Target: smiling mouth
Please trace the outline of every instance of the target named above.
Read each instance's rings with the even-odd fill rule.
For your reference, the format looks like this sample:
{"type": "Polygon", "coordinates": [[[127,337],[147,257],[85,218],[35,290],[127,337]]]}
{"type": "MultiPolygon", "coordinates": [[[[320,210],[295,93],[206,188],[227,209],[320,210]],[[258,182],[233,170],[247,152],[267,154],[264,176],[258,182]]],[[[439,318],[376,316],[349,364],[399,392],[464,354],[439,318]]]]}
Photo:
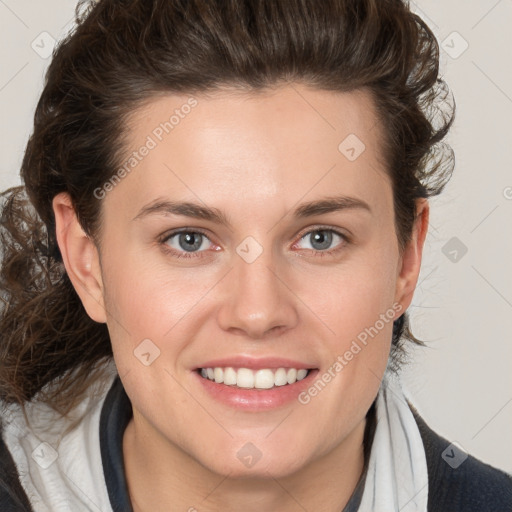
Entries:
{"type": "Polygon", "coordinates": [[[197,370],[201,377],[217,383],[242,389],[254,389],[265,390],[277,387],[288,386],[306,378],[312,369],[281,368],[275,369],[262,369],[254,370],[246,368],[219,367],[213,368],[200,368],[197,370]]]}

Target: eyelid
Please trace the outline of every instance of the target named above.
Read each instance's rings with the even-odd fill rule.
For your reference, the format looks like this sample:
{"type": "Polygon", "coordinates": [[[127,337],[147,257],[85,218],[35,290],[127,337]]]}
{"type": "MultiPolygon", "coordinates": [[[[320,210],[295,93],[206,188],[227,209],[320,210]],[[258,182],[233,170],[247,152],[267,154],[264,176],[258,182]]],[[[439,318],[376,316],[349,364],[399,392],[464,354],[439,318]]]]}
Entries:
{"type": "Polygon", "coordinates": [[[167,231],[158,237],[159,242],[164,242],[173,236],[184,233],[198,233],[203,235],[211,241],[210,236],[206,232],[206,231],[200,228],[195,228],[184,227],[180,228],[176,228],[172,230],[167,231]]]}
{"type": "Polygon", "coordinates": [[[321,231],[330,231],[342,237],[347,241],[351,241],[351,235],[346,232],[340,228],[335,227],[327,225],[312,225],[314,226],[309,226],[300,232],[297,236],[300,240],[305,236],[314,232],[321,231]]]}

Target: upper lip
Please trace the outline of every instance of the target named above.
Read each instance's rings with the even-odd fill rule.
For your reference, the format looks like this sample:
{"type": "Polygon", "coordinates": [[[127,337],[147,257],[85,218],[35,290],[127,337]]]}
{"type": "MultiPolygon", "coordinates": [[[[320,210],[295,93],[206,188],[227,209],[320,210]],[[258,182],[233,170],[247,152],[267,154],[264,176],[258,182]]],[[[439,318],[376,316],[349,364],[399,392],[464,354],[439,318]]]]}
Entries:
{"type": "Polygon", "coordinates": [[[223,368],[230,367],[254,369],[252,370],[265,369],[292,368],[299,369],[312,369],[316,367],[311,364],[285,358],[269,357],[256,358],[243,356],[232,357],[219,359],[204,362],[196,368],[212,368],[219,367],[223,368]]]}

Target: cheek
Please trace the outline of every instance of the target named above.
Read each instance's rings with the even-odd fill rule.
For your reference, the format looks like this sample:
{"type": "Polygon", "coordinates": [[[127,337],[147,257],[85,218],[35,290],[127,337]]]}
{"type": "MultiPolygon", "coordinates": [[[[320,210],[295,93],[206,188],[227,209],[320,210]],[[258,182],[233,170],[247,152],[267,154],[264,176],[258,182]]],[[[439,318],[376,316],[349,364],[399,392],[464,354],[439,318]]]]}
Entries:
{"type": "Polygon", "coordinates": [[[189,343],[200,332],[202,321],[210,321],[206,316],[205,305],[213,296],[211,292],[219,278],[214,271],[205,272],[194,269],[177,269],[161,263],[151,263],[147,258],[139,258],[137,254],[124,255],[125,265],[115,264],[119,261],[114,253],[110,253],[103,266],[103,277],[106,307],[109,314],[108,326],[115,360],[120,374],[131,371],[135,378],[148,375],[143,362],[137,359],[137,354],[150,352],[152,358],[154,354],[159,355],[151,365],[151,369],[176,368],[180,363],[180,356],[189,343]],[[207,295],[208,301],[203,300],[207,295]]]}
{"type": "Polygon", "coordinates": [[[350,272],[333,273],[323,291],[309,298],[312,304],[315,300],[323,324],[329,328],[319,339],[319,350],[326,349],[323,368],[309,388],[298,398],[301,405],[318,424],[329,424],[331,430],[320,443],[328,451],[337,439],[342,438],[362,420],[378,392],[382,376],[387,366],[391,345],[393,322],[400,311],[393,303],[392,271],[374,271],[371,266],[361,265],[361,267],[353,267],[350,272]]]}
{"type": "Polygon", "coordinates": [[[343,348],[344,344],[354,338],[366,328],[374,325],[382,313],[391,316],[396,282],[395,263],[390,254],[369,253],[369,255],[361,254],[360,258],[354,257],[347,265],[342,264],[336,267],[318,269],[314,272],[309,271],[304,273],[296,283],[296,288],[301,299],[315,314],[322,322],[326,328],[325,332],[331,334],[330,338],[335,339],[339,349],[343,348]]]}
{"type": "Polygon", "coordinates": [[[171,269],[165,265],[148,263],[147,259],[132,257],[126,257],[127,264],[122,266],[113,264],[109,266],[105,265],[104,276],[106,302],[111,313],[116,316],[115,320],[123,320],[132,331],[145,335],[151,334],[160,337],[171,329],[179,320],[188,314],[212,285],[200,273],[184,269],[171,269]]]}
{"type": "Polygon", "coordinates": [[[322,321],[321,333],[318,343],[318,350],[326,349],[326,366],[323,370],[328,391],[324,392],[321,382],[304,397],[304,402],[315,400],[317,413],[322,415],[324,411],[331,411],[331,418],[344,418],[347,411],[352,411],[354,417],[370,405],[378,390],[381,378],[388,361],[392,338],[393,322],[401,313],[401,306],[394,303],[396,257],[393,248],[383,250],[365,251],[345,265],[316,272],[314,281],[310,278],[304,278],[302,291],[298,293],[322,321]]]}

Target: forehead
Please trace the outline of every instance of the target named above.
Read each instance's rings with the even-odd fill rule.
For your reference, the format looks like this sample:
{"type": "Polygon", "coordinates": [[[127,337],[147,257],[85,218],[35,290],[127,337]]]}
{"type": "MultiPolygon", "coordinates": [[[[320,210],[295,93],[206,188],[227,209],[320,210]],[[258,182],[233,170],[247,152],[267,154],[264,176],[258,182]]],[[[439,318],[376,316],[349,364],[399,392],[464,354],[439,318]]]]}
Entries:
{"type": "Polygon", "coordinates": [[[284,210],[300,199],[328,194],[335,190],[357,195],[369,203],[384,203],[389,199],[383,192],[383,185],[389,194],[392,190],[381,156],[381,130],[371,95],[366,90],[343,93],[318,90],[295,84],[255,93],[231,89],[196,95],[172,94],[155,97],[133,112],[126,124],[126,154],[119,166],[125,168],[124,177],[110,194],[113,201],[123,201],[135,207],[164,195],[174,198],[197,200],[217,206],[234,204],[235,200],[257,207],[281,201],[284,210]]]}

